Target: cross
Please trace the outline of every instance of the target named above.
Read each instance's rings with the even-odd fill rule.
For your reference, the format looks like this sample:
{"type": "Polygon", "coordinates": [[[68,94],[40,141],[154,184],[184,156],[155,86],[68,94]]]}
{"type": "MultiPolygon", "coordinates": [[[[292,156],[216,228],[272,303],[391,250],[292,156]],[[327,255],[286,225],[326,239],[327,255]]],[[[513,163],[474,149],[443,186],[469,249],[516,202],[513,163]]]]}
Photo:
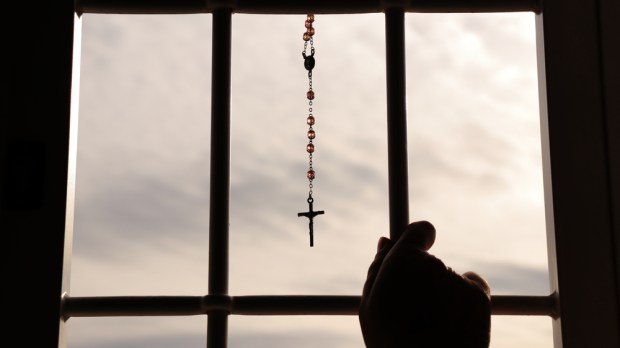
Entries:
{"type": "Polygon", "coordinates": [[[310,246],[313,247],[313,220],[316,215],[319,215],[324,214],[324,211],[314,211],[313,208],[313,198],[310,196],[307,200],[307,201],[309,205],[309,211],[307,212],[302,212],[298,213],[298,217],[299,217],[303,216],[308,218],[309,220],[309,226],[310,242],[310,246]]]}

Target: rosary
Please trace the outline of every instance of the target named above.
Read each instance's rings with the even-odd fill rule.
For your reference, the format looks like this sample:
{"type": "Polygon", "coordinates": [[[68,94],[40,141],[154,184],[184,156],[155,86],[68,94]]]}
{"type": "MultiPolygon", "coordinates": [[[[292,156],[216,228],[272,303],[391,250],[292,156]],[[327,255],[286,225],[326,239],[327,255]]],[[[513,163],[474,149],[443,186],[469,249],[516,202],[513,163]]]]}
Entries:
{"type": "Polygon", "coordinates": [[[308,116],[306,122],[309,127],[307,134],[308,142],[306,149],[309,155],[309,167],[306,175],[309,181],[309,192],[307,200],[309,208],[307,212],[302,212],[298,213],[298,217],[303,216],[309,218],[309,226],[310,246],[313,247],[314,241],[313,220],[315,216],[324,214],[324,211],[313,211],[313,204],[314,200],[312,196],[313,192],[313,181],[315,177],[315,172],[313,168],[313,159],[314,147],[313,140],[316,136],[313,126],[315,123],[315,118],[313,115],[313,101],[315,97],[312,84],[312,70],[315,65],[315,61],[314,57],[315,51],[313,42],[314,30],[313,24],[314,20],[314,14],[308,14],[305,23],[306,32],[303,35],[304,47],[302,54],[304,61],[304,66],[308,73],[308,78],[309,88],[306,95],[308,102],[308,116]],[[310,55],[307,54],[308,46],[310,47],[310,55]]]}

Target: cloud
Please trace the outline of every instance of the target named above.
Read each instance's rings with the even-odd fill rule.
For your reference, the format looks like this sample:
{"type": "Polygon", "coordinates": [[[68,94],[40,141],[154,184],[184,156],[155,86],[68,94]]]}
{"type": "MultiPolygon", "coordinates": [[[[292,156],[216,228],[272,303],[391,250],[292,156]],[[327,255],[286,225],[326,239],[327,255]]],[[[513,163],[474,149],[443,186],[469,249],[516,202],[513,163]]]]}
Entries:
{"type": "Polygon", "coordinates": [[[273,334],[262,332],[251,332],[244,334],[231,335],[230,340],[230,345],[234,347],[243,348],[261,348],[284,347],[292,347],[311,348],[319,346],[342,347],[359,347],[359,339],[352,339],[351,336],[332,331],[324,331],[305,330],[294,332],[285,332],[278,334],[273,334]]]}
{"type": "Polygon", "coordinates": [[[101,243],[106,241],[114,241],[119,244],[138,241],[145,243],[166,243],[173,236],[177,238],[186,238],[198,233],[197,226],[206,227],[207,223],[208,200],[207,189],[200,187],[193,187],[193,191],[185,192],[177,186],[172,185],[164,180],[150,176],[127,176],[124,181],[118,182],[113,185],[104,185],[86,201],[80,201],[80,216],[75,225],[77,242],[82,243],[79,253],[83,252],[91,257],[105,251],[101,243]],[[87,233],[89,229],[100,233],[87,233]]]}
{"type": "Polygon", "coordinates": [[[476,267],[489,283],[492,293],[498,295],[550,295],[550,282],[548,273],[546,269],[538,267],[510,264],[481,264],[476,267]]]}
{"type": "Polygon", "coordinates": [[[110,339],[99,341],[88,342],[72,344],[69,346],[76,348],[86,347],[91,348],[116,348],[120,347],[129,348],[140,348],[145,347],[158,348],[181,347],[202,347],[206,346],[206,335],[200,335],[178,334],[176,335],[166,335],[132,337],[121,339],[110,339]]]}

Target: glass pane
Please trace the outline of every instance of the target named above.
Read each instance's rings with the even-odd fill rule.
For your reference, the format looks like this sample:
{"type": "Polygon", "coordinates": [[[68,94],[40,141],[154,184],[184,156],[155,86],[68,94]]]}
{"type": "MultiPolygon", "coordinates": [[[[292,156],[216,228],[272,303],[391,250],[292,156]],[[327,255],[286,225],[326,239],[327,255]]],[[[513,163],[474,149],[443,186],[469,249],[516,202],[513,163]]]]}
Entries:
{"type": "Polygon", "coordinates": [[[316,120],[313,161],[316,178],[313,182],[313,209],[326,211],[314,219],[314,247],[309,247],[309,220],[296,214],[308,210],[308,182],[306,175],[309,160],[307,151],[308,79],[302,55],[305,15],[287,16],[234,15],[232,83],[231,234],[231,294],[359,294],[379,236],[387,231],[386,99],[385,82],[384,24],[382,14],[366,15],[317,15],[314,24],[315,67],[313,71],[313,114],[316,120]]]}
{"type": "Polygon", "coordinates": [[[552,326],[552,321],[549,317],[527,316],[492,316],[492,332],[490,348],[520,348],[524,347],[543,348],[554,348],[552,326]]]}
{"type": "MultiPolygon", "coordinates": [[[[410,195],[412,220],[430,220],[437,228],[437,240],[431,251],[459,273],[471,270],[477,271],[487,279],[494,295],[549,295],[539,119],[534,13],[507,13],[502,14],[411,14],[407,16],[407,29],[410,195]]],[[[493,347],[551,347],[551,318],[538,318],[494,317],[493,322],[493,347]],[[507,342],[522,342],[514,346],[507,342]],[[528,337],[526,345],[522,337],[528,337]]]]}
{"type": "Polygon", "coordinates": [[[68,347],[75,348],[166,348],[172,347],[181,348],[191,348],[206,347],[206,339],[205,330],[207,323],[207,316],[194,316],[190,317],[126,317],[116,318],[112,317],[100,318],[71,318],[69,322],[68,347]]]}
{"type": "Polygon", "coordinates": [[[71,291],[73,295],[148,294],[205,293],[207,264],[210,107],[210,16],[124,16],[86,15],[83,24],[81,79],[81,96],[77,166],[75,233],[71,291]]]}
{"type": "Polygon", "coordinates": [[[356,348],[364,347],[364,343],[356,316],[295,316],[291,317],[275,316],[250,317],[242,316],[235,316],[230,318],[229,334],[230,332],[229,346],[236,348],[262,348],[285,347],[313,348],[318,347],[356,348]]]}

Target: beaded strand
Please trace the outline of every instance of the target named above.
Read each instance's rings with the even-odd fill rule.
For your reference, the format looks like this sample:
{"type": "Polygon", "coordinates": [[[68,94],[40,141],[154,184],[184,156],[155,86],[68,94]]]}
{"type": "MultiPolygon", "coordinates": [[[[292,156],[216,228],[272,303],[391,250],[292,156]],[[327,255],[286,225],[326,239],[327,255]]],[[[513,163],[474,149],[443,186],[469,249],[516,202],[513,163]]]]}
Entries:
{"type": "Polygon", "coordinates": [[[303,35],[304,44],[304,48],[302,55],[304,58],[304,66],[308,72],[308,90],[306,96],[308,100],[308,116],[306,121],[309,128],[307,134],[309,140],[306,149],[309,155],[309,166],[306,175],[309,181],[309,196],[312,196],[313,183],[312,183],[315,178],[315,172],[313,168],[313,155],[315,148],[313,142],[316,136],[316,134],[313,128],[315,121],[313,113],[313,101],[315,97],[312,82],[312,70],[315,65],[315,61],[314,56],[315,52],[313,36],[314,36],[315,30],[313,26],[314,18],[314,14],[308,14],[305,23],[306,30],[303,35]],[[310,46],[310,55],[307,55],[308,46],[310,46]]]}
{"type": "Polygon", "coordinates": [[[315,125],[315,118],[313,114],[313,101],[315,97],[312,82],[312,70],[315,65],[314,53],[315,54],[313,35],[314,36],[315,30],[313,26],[314,18],[314,14],[308,14],[305,21],[305,26],[306,30],[303,35],[304,47],[302,54],[304,61],[304,66],[308,73],[308,89],[306,96],[308,103],[308,114],[306,122],[309,127],[307,133],[308,143],[305,147],[309,157],[309,165],[306,176],[309,181],[309,192],[307,200],[308,206],[308,211],[304,212],[298,213],[298,217],[308,217],[309,223],[310,246],[314,246],[313,229],[313,220],[315,216],[324,214],[324,211],[314,211],[313,206],[314,198],[312,197],[313,191],[313,181],[315,178],[315,172],[313,168],[313,155],[315,148],[313,141],[316,136],[313,126],[315,125]],[[308,45],[310,48],[310,53],[308,56],[308,45]]]}

